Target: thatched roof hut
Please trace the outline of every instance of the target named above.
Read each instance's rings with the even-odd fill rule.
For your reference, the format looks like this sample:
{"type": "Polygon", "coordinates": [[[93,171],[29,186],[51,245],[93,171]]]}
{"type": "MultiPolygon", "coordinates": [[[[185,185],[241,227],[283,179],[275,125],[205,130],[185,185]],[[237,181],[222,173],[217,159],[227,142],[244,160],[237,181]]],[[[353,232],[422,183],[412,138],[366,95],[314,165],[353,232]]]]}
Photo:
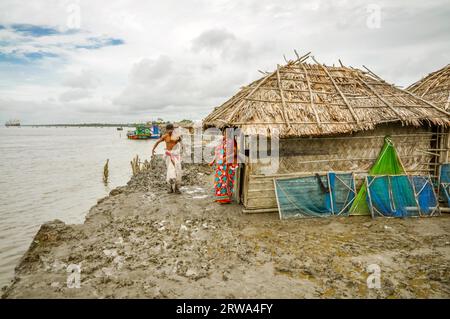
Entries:
{"type": "Polygon", "coordinates": [[[449,123],[449,113],[420,97],[386,82],[371,72],[343,66],[326,66],[318,63],[312,64],[306,63],[307,55],[283,66],[244,87],[235,95],[208,115],[203,122],[205,127],[240,127],[245,134],[252,134],[265,130],[269,136],[273,128],[278,128],[281,137],[315,136],[340,133],[345,133],[372,129],[378,124],[398,121],[404,124],[416,126],[426,123],[445,125],[449,123]]]}
{"type": "Polygon", "coordinates": [[[391,137],[408,174],[423,174],[436,176],[439,164],[448,161],[449,151],[448,127],[450,123],[450,113],[426,99],[388,83],[368,69],[362,70],[344,66],[327,66],[320,64],[312,57],[313,63],[307,63],[308,54],[296,60],[287,62],[284,66],[277,66],[276,70],[251,83],[209,114],[203,121],[204,127],[237,127],[247,136],[257,134],[270,136],[276,129],[281,137],[279,148],[279,165],[276,172],[267,175],[263,161],[257,163],[247,160],[238,174],[240,180],[238,193],[239,201],[244,204],[244,212],[265,212],[278,210],[273,182],[275,178],[286,178],[330,172],[352,172],[360,184],[378,156],[386,135],[391,137]]]}
{"type": "Polygon", "coordinates": [[[411,86],[406,89],[418,96],[423,98],[440,107],[445,110],[448,110],[450,103],[450,64],[441,69],[437,71],[431,73],[419,81],[411,85],[411,86]]]}

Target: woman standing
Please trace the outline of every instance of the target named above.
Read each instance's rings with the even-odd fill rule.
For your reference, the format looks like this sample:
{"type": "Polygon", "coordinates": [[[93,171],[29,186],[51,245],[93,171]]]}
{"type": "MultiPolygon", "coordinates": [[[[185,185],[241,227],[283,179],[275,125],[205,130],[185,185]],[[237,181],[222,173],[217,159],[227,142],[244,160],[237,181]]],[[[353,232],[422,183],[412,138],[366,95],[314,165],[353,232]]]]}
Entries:
{"type": "Polygon", "coordinates": [[[216,147],[214,160],[209,165],[215,165],[214,187],[215,201],[222,204],[231,203],[234,192],[234,187],[236,179],[236,173],[238,166],[237,161],[236,142],[232,138],[227,139],[225,134],[221,143],[216,147]]]}

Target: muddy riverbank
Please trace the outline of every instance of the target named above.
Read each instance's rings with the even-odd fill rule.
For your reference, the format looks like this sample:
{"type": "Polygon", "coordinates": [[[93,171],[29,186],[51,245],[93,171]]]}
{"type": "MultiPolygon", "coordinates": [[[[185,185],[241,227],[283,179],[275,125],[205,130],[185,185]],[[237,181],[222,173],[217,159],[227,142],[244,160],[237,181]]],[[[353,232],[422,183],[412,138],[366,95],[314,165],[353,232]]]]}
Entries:
{"type": "Polygon", "coordinates": [[[239,205],[218,205],[214,203],[211,190],[212,170],[208,166],[185,165],[182,195],[167,194],[164,179],[164,165],[159,158],[153,168],[132,178],[127,186],[117,188],[90,210],[83,225],[68,225],[56,220],[43,225],[17,267],[14,281],[2,290],[3,298],[182,298],[358,298],[450,298],[450,216],[418,219],[372,219],[365,217],[355,217],[280,221],[276,214],[243,215],[239,205]],[[379,264],[381,272],[381,289],[368,289],[366,280],[369,275],[366,267],[371,264],[379,264]],[[68,265],[80,265],[80,288],[67,288],[68,265]]]}

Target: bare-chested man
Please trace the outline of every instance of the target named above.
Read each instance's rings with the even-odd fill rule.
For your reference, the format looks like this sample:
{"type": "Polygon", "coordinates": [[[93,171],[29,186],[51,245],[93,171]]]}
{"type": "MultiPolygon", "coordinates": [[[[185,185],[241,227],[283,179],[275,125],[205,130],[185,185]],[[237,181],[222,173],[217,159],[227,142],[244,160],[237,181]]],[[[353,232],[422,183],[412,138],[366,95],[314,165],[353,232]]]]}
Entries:
{"type": "Polygon", "coordinates": [[[180,194],[180,189],[182,175],[181,162],[181,148],[179,143],[181,140],[181,136],[175,137],[173,133],[174,132],[174,128],[173,124],[167,124],[166,128],[166,132],[155,144],[152,150],[152,157],[155,153],[155,149],[160,143],[164,141],[166,145],[165,157],[166,167],[167,169],[166,180],[169,185],[169,193],[173,193],[180,194]]]}

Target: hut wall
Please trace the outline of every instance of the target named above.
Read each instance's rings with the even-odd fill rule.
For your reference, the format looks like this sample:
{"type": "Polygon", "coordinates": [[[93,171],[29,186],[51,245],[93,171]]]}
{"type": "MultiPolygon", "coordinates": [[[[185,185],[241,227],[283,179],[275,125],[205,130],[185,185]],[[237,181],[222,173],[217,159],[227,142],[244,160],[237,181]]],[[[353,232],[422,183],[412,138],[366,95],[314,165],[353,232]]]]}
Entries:
{"type": "MultiPolygon", "coordinates": [[[[280,177],[292,177],[330,171],[343,172],[354,172],[358,187],[379,154],[386,135],[390,135],[403,164],[407,172],[411,174],[435,174],[435,163],[436,159],[432,154],[437,152],[431,150],[434,141],[438,140],[434,131],[428,127],[411,127],[393,123],[391,124],[381,125],[370,131],[363,131],[352,134],[312,138],[306,138],[284,139],[280,140],[279,168],[274,174],[264,175],[262,170],[264,165],[260,163],[247,164],[244,180],[243,195],[244,212],[259,212],[276,210],[277,206],[274,189],[273,178],[280,177]]],[[[444,130],[442,137],[448,146],[448,130],[444,130]]]]}

